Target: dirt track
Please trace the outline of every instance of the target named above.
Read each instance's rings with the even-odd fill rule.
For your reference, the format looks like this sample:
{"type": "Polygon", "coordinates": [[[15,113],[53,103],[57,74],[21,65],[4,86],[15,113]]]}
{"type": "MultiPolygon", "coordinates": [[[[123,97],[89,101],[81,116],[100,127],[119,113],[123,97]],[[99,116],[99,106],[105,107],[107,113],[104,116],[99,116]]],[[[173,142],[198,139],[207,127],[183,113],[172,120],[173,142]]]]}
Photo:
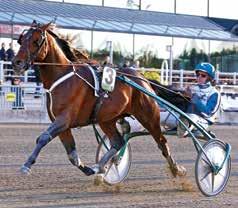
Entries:
{"type": "MultiPolygon", "coordinates": [[[[169,172],[165,161],[151,137],[143,137],[131,139],[132,155],[132,164],[128,178],[122,184],[114,186],[103,185],[95,186],[93,176],[87,177],[69,163],[64,149],[58,138],[51,142],[41,153],[36,163],[32,169],[32,174],[29,176],[22,176],[19,172],[20,167],[30,153],[34,146],[36,138],[47,126],[25,125],[0,125],[0,208],[26,207],[37,208],[59,208],[63,207],[68,208],[78,207],[91,208],[98,207],[102,208],[113,207],[137,207],[141,208],[148,207],[181,207],[185,208],[196,207],[205,207],[213,208],[228,207],[237,208],[238,200],[238,149],[238,137],[237,126],[214,126],[213,130],[217,135],[219,139],[229,142],[232,146],[232,170],[229,182],[225,190],[218,197],[209,198],[202,195],[196,186],[194,174],[194,165],[197,154],[192,143],[189,139],[180,139],[173,137],[168,137],[170,147],[178,162],[184,165],[188,171],[187,177],[182,179],[173,179],[169,172]]],[[[96,147],[96,139],[91,128],[87,127],[80,130],[74,130],[74,134],[77,138],[78,151],[82,160],[88,164],[93,164],[95,159],[96,147]]]]}

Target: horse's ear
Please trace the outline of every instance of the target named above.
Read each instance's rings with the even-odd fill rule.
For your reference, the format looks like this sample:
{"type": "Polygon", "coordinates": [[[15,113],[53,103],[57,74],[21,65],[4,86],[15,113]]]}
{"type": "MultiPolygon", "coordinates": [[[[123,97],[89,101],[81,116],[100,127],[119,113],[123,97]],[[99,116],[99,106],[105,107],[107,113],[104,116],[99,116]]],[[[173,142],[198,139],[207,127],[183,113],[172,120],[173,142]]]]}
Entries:
{"type": "Polygon", "coordinates": [[[37,27],[37,23],[36,20],[33,20],[32,24],[31,22],[31,27],[37,27]]]}
{"type": "Polygon", "coordinates": [[[51,24],[53,23],[49,22],[48,24],[42,26],[41,28],[44,32],[45,31],[51,28],[51,24]]]}
{"type": "Polygon", "coordinates": [[[23,34],[20,34],[19,38],[18,38],[17,42],[20,46],[22,44],[22,40],[23,34]]]}

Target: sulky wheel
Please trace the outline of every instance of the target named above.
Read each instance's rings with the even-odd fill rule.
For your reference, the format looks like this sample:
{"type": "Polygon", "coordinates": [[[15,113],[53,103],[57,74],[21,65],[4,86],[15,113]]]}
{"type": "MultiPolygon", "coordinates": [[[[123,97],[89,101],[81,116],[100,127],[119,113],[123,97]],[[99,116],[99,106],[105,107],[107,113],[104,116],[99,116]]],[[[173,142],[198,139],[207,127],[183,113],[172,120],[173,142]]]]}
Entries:
{"type": "MultiPolygon", "coordinates": [[[[128,142],[117,154],[105,167],[106,171],[102,176],[104,181],[107,183],[112,185],[115,184],[122,182],[126,177],[128,175],[131,163],[131,150],[130,145],[128,142]]],[[[105,142],[101,142],[98,147],[96,155],[96,163],[98,163],[103,156],[108,150],[110,148],[110,144],[109,139],[105,136],[104,135],[103,140],[105,142]]]]}
{"type": "Polygon", "coordinates": [[[203,148],[204,152],[201,149],[200,151],[197,158],[195,168],[195,172],[196,182],[201,192],[206,196],[214,196],[220,193],[225,187],[228,181],[228,180],[230,173],[231,167],[231,163],[230,154],[220,170],[218,172],[219,166],[220,168],[226,156],[227,152],[227,146],[222,141],[218,140],[211,140],[204,144],[203,148]],[[212,164],[215,168],[215,171],[212,167],[212,164]]]}

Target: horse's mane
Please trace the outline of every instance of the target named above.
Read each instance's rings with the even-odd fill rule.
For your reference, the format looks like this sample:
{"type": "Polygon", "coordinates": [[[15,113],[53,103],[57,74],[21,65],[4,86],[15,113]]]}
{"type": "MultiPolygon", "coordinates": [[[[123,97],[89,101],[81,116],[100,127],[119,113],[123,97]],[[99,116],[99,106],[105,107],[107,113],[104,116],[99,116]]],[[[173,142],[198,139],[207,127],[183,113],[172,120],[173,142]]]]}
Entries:
{"type": "Polygon", "coordinates": [[[72,47],[68,41],[63,38],[59,37],[60,36],[56,34],[51,30],[47,30],[48,33],[55,39],[57,43],[60,47],[68,59],[73,62],[85,62],[89,61],[88,55],[72,47]]]}

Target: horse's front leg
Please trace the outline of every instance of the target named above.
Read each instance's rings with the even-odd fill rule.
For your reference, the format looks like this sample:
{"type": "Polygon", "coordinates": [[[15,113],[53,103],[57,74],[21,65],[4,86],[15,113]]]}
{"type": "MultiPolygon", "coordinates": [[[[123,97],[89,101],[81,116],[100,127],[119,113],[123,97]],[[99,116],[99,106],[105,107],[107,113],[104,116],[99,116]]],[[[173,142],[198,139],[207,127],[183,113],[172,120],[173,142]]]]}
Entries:
{"type": "Polygon", "coordinates": [[[94,171],[90,168],[83,164],[79,156],[78,155],[76,147],[74,138],[70,129],[69,129],[59,134],[60,139],[64,146],[68,156],[69,160],[72,164],[78,168],[84,173],[89,176],[90,175],[94,174],[94,171]]]}
{"type": "Polygon", "coordinates": [[[67,129],[68,129],[68,124],[65,120],[63,116],[56,118],[56,120],[50,125],[48,129],[41,134],[37,139],[36,142],[36,146],[33,151],[32,153],[24,164],[21,168],[21,172],[29,175],[31,166],[34,164],[42,148],[46,145],[54,138],[59,135],[59,134],[67,129]]]}

